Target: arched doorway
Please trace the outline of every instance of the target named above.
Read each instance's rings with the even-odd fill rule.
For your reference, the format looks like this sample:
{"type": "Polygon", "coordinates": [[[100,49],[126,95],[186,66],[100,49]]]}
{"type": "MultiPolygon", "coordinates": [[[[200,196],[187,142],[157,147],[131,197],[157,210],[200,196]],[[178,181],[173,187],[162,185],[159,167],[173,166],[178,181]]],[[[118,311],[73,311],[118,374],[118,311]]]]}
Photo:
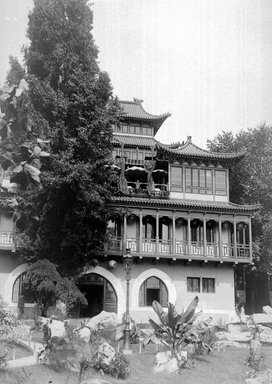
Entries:
{"type": "Polygon", "coordinates": [[[88,302],[88,306],[82,309],[80,315],[83,317],[92,317],[97,315],[103,310],[107,312],[113,312],[117,313],[117,296],[115,290],[110,282],[105,278],[98,274],[94,273],[89,273],[82,276],[79,281],[79,287],[82,293],[84,293],[86,298],[88,302]]]}

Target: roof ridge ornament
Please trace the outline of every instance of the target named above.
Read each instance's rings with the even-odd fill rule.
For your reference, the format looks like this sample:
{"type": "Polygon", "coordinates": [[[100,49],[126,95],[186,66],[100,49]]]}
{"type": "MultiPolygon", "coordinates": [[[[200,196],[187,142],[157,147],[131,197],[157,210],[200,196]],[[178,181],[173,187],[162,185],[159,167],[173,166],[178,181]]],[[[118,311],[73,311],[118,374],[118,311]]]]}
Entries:
{"type": "Polygon", "coordinates": [[[143,99],[139,99],[134,97],[134,102],[141,105],[144,101],[143,99]]]}

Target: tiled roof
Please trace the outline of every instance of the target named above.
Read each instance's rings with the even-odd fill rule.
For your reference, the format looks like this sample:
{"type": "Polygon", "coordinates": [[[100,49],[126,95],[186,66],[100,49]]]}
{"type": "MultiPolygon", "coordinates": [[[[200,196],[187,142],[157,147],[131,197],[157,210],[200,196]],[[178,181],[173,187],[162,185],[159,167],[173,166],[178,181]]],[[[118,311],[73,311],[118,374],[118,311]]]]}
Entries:
{"type": "Polygon", "coordinates": [[[160,127],[162,125],[166,118],[170,116],[170,113],[160,114],[162,115],[157,115],[151,114],[145,111],[142,106],[142,100],[136,99],[134,97],[134,101],[119,101],[120,105],[123,110],[123,112],[121,115],[124,119],[125,120],[129,119],[130,120],[142,121],[143,123],[146,122],[153,126],[155,129],[155,134],[156,134],[160,127]]]}
{"type": "Polygon", "coordinates": [[[169,199],[149,198],[145,198],[126,196],[113,196],[110,201],[114,204],[119,204],[127,206],[142,206],[159,207],[192,209],[199,210],[218,211],[228,213],[228,212],[245,213],[249,214],[257,211],[260,209],[260,205],[240,205],[232,203],[224,202],[213,202],[207,201],[187,200],[169,199]]]}
{"type": "Polygon", "coordinates": [[[186,142],[182,144],[177,148],[172,148],[168,145],[158,143],[158,151],[165,156],[180,158],[191,159],[196,159],[225,160],[233,160],[242,158],[245,154],[245,152],[234,153],[212,152],[200,148],[192,143],[190,135],[186,142]]]}
{"type": "Polygon", "coordinates": [[[155,147],[158,142],[152,137],[144,136],[146,137],[140,136],[124,135],[118,134],[114,134],[113,137],[113,144],[115,145],[119,145],[124,144],[125,148],[132,147],[146,148],[150,149],[151,146],[155,147]]]}

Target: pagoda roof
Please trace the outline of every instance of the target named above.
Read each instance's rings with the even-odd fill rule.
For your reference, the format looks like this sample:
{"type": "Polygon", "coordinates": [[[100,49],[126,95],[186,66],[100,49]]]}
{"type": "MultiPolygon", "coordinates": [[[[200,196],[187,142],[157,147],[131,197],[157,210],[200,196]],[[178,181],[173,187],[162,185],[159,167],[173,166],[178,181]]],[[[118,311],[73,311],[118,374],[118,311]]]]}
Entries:
{"type": "Polygon", "coordinates": [[[158,154],[162,157],[166,159],[179,160],[181,159],[190,161],[195,160],[201,160],[205,161],[218,162],[229,165],[234,162],[240,160],[245,154],[245,152],[232,153],[216,152],[212,152],[201,148],[192,143],[191,136],[188,136],[186,142],[175,148],[171,147],[171,145],[165,145],[157,142],[158,154]]]}
{"type": "Polygon", "coordinates": [[[150,149],[152,147],[156,148],[154,147],[159,143],[153,137],[149,136],[142,136],[119,134],[114,134],[112,143],[115,145],[121,146],[122,143],[127,148],[137,148],[135,147],[142,148],[146,148],[150,149]]]}
{"type": "Polygon", "coordinates": [[[121,119],[128,121],[133,121],[139,123],[144,123],[148,124],[154,128],[154,135],[156,134],[163,123],[171,114],[169,113],[158,115],[151,114],[145,111],[142,105],[143,101],[135,98],[133,101],[126,101],[120,100],[119,102],[123,112],[121,112],[121,119]]]}
{"type": "Polygon", "coordinates": [[[252,205],[240,205],[228,202],[217,202],[193,200],[170,199],[148,198],[143,197],[123,196],[111,196],[111,203],[123,205],[128,207],[130,206],[151,207],[174,208],[178,208],[182,209],[189,210],[193,209],[197,211],[201,210],[202,211],[216,212],[248,214],[252,214],[260,209],[260,204],[252,205]]]}

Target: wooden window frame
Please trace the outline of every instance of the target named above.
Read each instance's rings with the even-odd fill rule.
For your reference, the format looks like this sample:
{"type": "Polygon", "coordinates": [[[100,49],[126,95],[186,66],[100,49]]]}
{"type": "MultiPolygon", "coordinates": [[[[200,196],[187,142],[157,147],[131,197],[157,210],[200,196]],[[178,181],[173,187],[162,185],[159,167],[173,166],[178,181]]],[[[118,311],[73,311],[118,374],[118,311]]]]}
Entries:
{"type": "Polygon", "coordinates": [[[186,165],[185,170],[185,192],[187,193],[202,194],[209,195],[213,195],[213,178],[212,169],[207,168],[193,167],[187,167],[186,165]],[[211,174],[211,184],[212,185],[208,186],[208,180],[207,173],[210,172],[211,174]],[[201,172],[204,172],[204,186],[201,182],[201,178],[200,176],[201,172]],[[196,176],[196,178],[194,178],[194,173],[196,176]]]}
{"type": "Polygon", "coordinates": [[[202,288],[201,292],[204,293],[215,293],[215,278],[211,278],[206,277],[202,278],[202,282],[201,286],[202,288]],[[209,284],[208,282],[211,281],[213,286],[212,290],[210,292],[209,288],[209,284]],[[208,284],[207,285],[207,290],[204,290],[204,281],[207,281],[208,284]]]}
{"type": "Polygon", "coordinates": [[[148,287],[147,286],[148,280],[152,278],[154,278],[158,280],[159,284],[159,288],[154,288],[155,289],[159,289],[159,298],[160,296],[159,302],[163,307],[167,307],[168,305],[169,295],[168,290],[164,282],[159,278],[155,276],[149,276],[141,285],[139,291],[139,307],[152,307],[152,302],[151,304],[147,304],[147,290],[153,288],[148,287]]]}
{"type": "Polygon", "coordinates": [[[196,277],[188,276],[187,279],[187,292],[194,293],[200,293],[201,286],[200,277],[196,277]],[[194,290],[194,280],[197,280],[198,282],[198,290],[194,290]],[[191,289],[189,289],[189,285],[191,285],[191,289]]]}
{"type": "Polygon", "coordinates": [[[171,191],[176,192],[183,192],[183,167],[181,166],[171,165],[170,168],[170,179],[171,191]],[[179,169],[181,173],[181,184],[176,183],[172,181],[172,173],[173,169],[179,169]]]}
{"type": "Polygon", "coordinates": [[[215,191],[215,195],[223,196],[227,196],[228,192],[228,177],[227,170],[223,169],[216,169],[214,172],[214,179],[215,191]],[[217,180],[217,175],[221,174],[224,173],[225,179],[225,186],[223,187],[217,186],[218,178],[217,180]]]}

